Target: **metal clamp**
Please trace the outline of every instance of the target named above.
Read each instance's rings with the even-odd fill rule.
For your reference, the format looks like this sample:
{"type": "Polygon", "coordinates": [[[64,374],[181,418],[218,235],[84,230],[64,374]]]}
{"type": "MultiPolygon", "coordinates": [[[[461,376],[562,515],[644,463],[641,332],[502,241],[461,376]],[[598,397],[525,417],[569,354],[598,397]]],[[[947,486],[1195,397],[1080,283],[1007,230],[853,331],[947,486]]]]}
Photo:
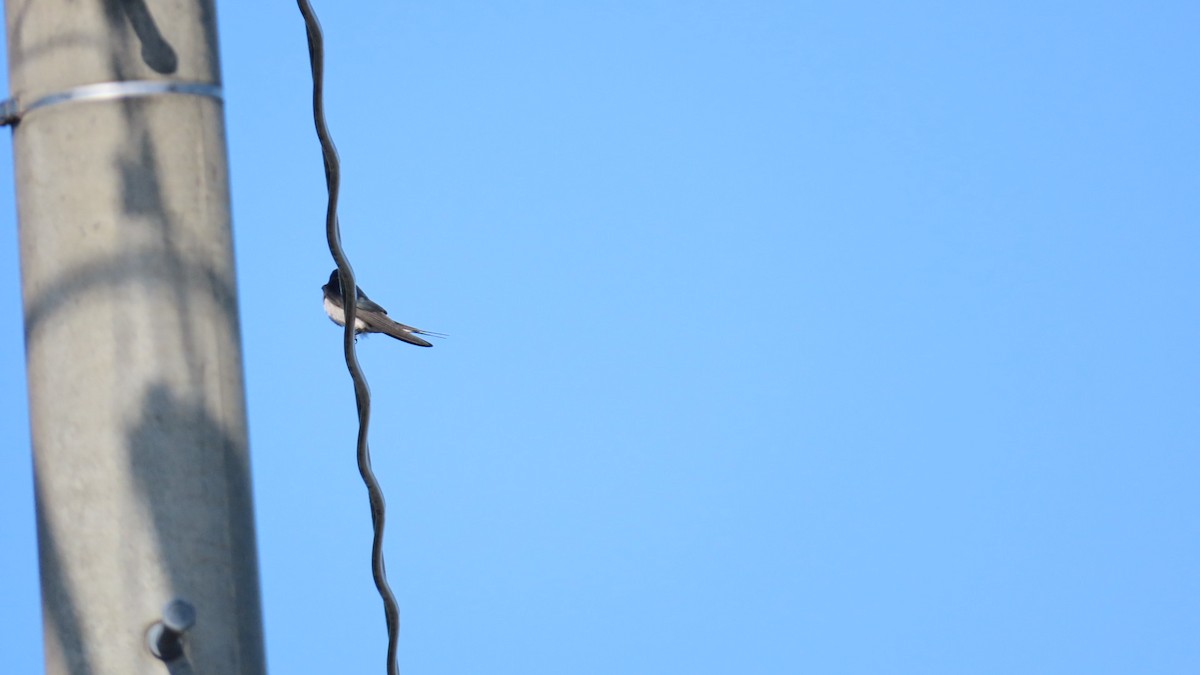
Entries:
{"type": "Polygon", "coordinates": [[[113,100],[117,99],[169,94],[179,94],[209,97],[219,101],[224,99],[220,85],[196,82],[148,80],[150,81],[130,81],[108,82],[84,85],[44,96],[27,105],[22,105],[19,97],[13,97],[0,103],[0,125],[13,125],[32,110],[62,103],[88,101],[113,100]]]}

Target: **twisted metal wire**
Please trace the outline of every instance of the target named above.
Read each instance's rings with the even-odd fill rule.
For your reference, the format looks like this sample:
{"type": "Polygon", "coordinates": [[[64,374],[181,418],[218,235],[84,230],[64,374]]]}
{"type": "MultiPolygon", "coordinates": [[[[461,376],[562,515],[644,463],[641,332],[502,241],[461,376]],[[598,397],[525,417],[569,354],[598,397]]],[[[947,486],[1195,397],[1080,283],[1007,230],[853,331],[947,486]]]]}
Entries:
{"type": "Polygon", "coordinates": [[[357,357],[354,330],[357,306],[353,289],[357,288],[353,271],[341,245],[337,206],[340,177],[339,159],[326,123],[323,100],[323,75],[324,49],[322,32],[314,10],[307,0],[296,0],[306,25],[313,84],[313,116],[322,151],[329,197],[326,214],[326,235],[330,252],[338,267],[343,297],[351,299],[343,303],[345,314],[344,351],[347,368],[353,381],[359,421],[357,440],[357,461],[360,474],[368,492],[373,526],[372,567],[373,579],[383,602],[388,634],[387,675],[398,675],[397,653],[398,649],[399,613],[398,603],[388,583],[383,556],[383,537],[385,521],[385,501],[381,487],[372,469],[367,437],[370,414],[370,391],[357,357]]]}

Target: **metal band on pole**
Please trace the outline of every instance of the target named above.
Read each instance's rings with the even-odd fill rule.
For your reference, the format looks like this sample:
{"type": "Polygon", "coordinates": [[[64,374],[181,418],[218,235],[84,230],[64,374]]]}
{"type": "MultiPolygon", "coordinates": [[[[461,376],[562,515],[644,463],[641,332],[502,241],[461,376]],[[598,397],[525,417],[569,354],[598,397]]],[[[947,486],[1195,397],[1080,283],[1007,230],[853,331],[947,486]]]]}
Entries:
{"type": "Polygon", "coordinates": [[[196,82],[167,81],[125,81],[90,84],[46,95],[27,105],[22,105],[19,97],[13,97],[0,103],[0,125],[11,125],[34,110],[63,103],[108,100],[174,94],[190,95],[208,97],[219,101],[223,99],[222,89],[219,85],[196,82]]]}

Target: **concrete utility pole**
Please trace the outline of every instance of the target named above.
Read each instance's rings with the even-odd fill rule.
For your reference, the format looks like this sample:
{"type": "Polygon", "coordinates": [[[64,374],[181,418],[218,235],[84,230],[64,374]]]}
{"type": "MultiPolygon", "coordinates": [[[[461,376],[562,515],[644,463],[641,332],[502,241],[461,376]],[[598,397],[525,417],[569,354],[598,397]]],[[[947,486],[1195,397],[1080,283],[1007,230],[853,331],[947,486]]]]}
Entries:
{"type": "MultiPolygon", "coordinates": [[[[232,247],[222,104],[211,86],[220,84],[213,0],[6,0],[11,90],[24,114],[13,129],[47,672],[52,674],[127,675],[178,673],[261,674],[265,671],[232,247]],[[194,626],[183,635],[184,651],[165,665],[146,649],[146,631],[163,616],[164,605],[178,597],[194,607],[194,626]],[[149,90],[123,85],[79,90],[82,85],[151,80],[149,90]],[[154,91],[164,82],[196,83],[173,91],[154,91]],[[75,101],[44,97],[74,91],[75,101]]],[[[188,606],[174,605],[167,628],[187,626],[188,606]]]]}

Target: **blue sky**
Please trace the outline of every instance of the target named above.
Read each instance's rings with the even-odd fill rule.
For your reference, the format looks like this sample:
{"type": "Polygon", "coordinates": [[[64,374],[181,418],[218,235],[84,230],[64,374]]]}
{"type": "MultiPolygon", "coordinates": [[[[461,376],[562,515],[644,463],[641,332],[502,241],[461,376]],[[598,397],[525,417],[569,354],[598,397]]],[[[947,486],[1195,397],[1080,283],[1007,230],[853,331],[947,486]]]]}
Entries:
{"type": "MultiPolygon", "coordinates": [[[[376,402],[371,446],[389,504],[388,569],[402,608],[401,668],[414,673],[1194,673],[1200,671],[1200,455],[1200,227],[1200,97],[1195,82],[1200,6],[1187,2],[825,3],[648,2],[317,3],[328,41],[328,117],[343,160],[342,236],[361,285],[399,320],[452,335],[426,351],[375,336],[358,345],[376,402]]],[[[320,287],[332,267],[323,237],[324,180],[310,112],[304,27],[292,2],[224,3],[219,8],[268,665],[274,673],[382,672],[385,632],[369,574],[370,516],[354,462],[354,403],[336,329],[320,312],[320,287]]],[[[0,463],[0,649],[9,673],[37,672],[42,660],[13,197],[3,187],[0,304],[1,429],[8,440],[0,463]]],[[[10,163],[0,161],[0,186],[12,185],[10,163]]]]}

